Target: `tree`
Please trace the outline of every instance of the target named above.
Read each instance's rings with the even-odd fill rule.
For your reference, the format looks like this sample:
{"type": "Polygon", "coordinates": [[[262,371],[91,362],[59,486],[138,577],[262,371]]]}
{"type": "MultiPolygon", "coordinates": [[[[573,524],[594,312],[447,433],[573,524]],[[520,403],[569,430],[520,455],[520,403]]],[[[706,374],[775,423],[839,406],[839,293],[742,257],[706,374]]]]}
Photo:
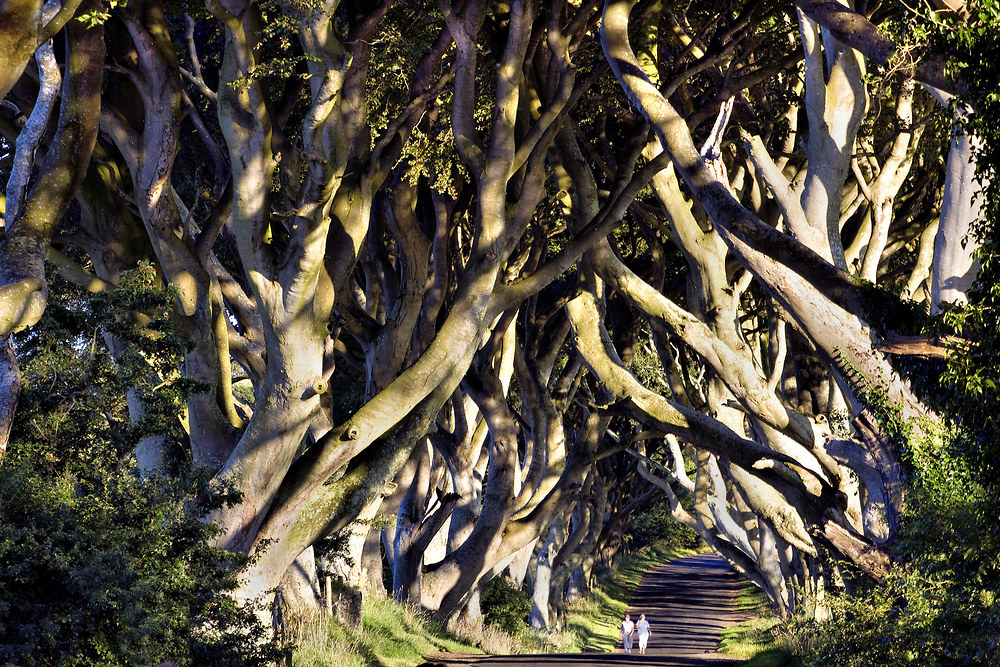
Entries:
{"type": "Polygon", "coordinates": [[[906,458],[912,491],[906,507],[905,530],[896,547],[901,563],[884,586],[835,602],[836,622],[813,638],[814,648],[806,664],[859,664],[854,656],[865,655],[866,661],[887,662],[901,659],[927,664],[987,664],[996,660],[995,638],[998,621],[992,601],[997,594],[996,523],[996,421],[988,406],[995,404],[996,343],[992,324],[997,284],[994,258],[996,245],[996,157],[992,150],[994,103],[987,92],[996,76],[995,49],[996,7],[986,3],[960,13],[962,19],[936,20],[910,38],[948,55],[948,66],[960,72],[964,85],[953,103],[961,119],[952,141],[967,142],[975,160],[975,207],[981,207],[982,216],[971,221],[967,244],[974,248],[979,270],[975,283],[957,304],[945,304],[943,316],[936,321],[938,335],[950,340],[950,351],[937,393],[946,426],[934,440],[910,439],[906,458]]]}
{"type": "MultiPolygon", "coordinates": [[[[95,114],[96,74],[107,69],[96,139],[42,132],[34,158],[10,171],[1,262],[7,335],[34,324],[45,303],[43,251],[66,277],[106,290],[142,258],[174,292],[174,323],[190,345],[178,369],[204,389],[186,399],[183,455],[243,500],[213,511],[217,546],[253,558],[238,595],[249,600],[277,587],[292,563],[312,545],[354,524],[352,585],[361,585],[368,521],[380,514],[396,519],[381,535],[393,574],[392,590],[448,618],[477,614],[481,586],[503,572],[520,584],[530,569],[539,619],[556,618],[567,583],[621,548],[633,501],[663,493],[679,518],[769,593],[780,611],[790,612],[827,581],[854,577],[835,562],[844,558],[875,579],[892,568],[886,547],[898,533],[903,484],[897,444],[872,416],[873,406],[888,404],[904,419],[933,425],[938,419],[895,367],[909,322],[886,319],[881,287],[927,309],[945,263],[928,263],[940,206],[955,220],[971,214],[961,158],[951,161],[960,178],[941,179],[939,136],[951,118],[915,82],[946,86],[933,58],[883,73],[876,87],[867,70],[889,65],[896,48],[863,13],[819,3],[693,3],[688,12],[666,1],[393,3],[220,0],[187,9],[141,0],[66,29],[68,64],[60,113],[95,114]],[[676,503],[676,484],[694,492],[693,513],[676,503]],[[28,233],[33,240],[30,271],[15,246],[28,233]],[[110,34],[106,59],[91,45],[110,34]]],[[[44,54],[11,87],[6,108],[23,114],[42,105],[44,54]]],[[[147,438],[137,448],[138,465],[148,474],[181,468],[165,439],[147,438]]],[[[17,364],[8,356],[6,414],[13,415],[17,364]]],[[[3,124],[8,147],[30,130],[3,124]]],[[[129,405],[138,418],[151,408],[136,394],[129,405]]],[[[109,348],[122,355],[127,345],[109,336],[109,348]]]]}

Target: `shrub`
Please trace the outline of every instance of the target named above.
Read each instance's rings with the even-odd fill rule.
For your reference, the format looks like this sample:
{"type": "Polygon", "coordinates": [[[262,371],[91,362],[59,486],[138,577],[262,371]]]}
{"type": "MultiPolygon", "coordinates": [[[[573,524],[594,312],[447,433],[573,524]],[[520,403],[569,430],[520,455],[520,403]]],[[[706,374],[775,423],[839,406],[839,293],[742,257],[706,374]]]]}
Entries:
{"type": "Polygon", "coordinates": [[[481,595],[481,605],[486,622],[497,627],[506,632],[516,633],[525,626],[525,617],[530,613],[532,605],[527,595],[510,584],[508,580],[502,577],[495,577],[484,586],[481,595]]]}
{"type": "Polygon", "coordinates": [[[235,605],[225,594],[235,588],[238,569],[246,561],[207,545],[215,528],[198,520],[194,507],[206,508],[220,499],[204,493],[193,493],[180,482],[157,479],[139,480],[128,465],[109,466],[107,461],[91,461],[95,472],[102,472],[100,483],[64,474],[51,478],[38,469],[45,461],[24,460],[17,466],[6,466],[0,478],[0,637],[0,663],[31,665],[123,665],[154,664],[169,657],[179,664],[245,665],[264,664],[274,656],[252,611],[235,605]]]}
{"type": "Polygon", "coordinates": [[[831,599],[832,622],[810,630],[812,647],[804,661],[805,665],[844,666],[905,663],[927,666],[1000,664],[1000,561],[997,557],[996,517],[1000,514],[998,499],[976,482],[975,462],[963,457],[962,434],[941,430],[925,440],[911,437],[906,440],[902,455],[910,471],[910,485],[900,538],[895,547],[896,565],[882,584],[873,585],[851,597],[842,594],[831,599]]]}
{"type": "Polygon", "coordinates": [[[187,395],[198,388],[165,371],[168,359],[181,353],[184,344],[169,332],[167,295],[153,291],[143,268],[124,278],[114,293],[100,300],[55,290],[44,321],[17,342],[25,382],[6,457],[0,463],[0,664],[35,665],[152,665],[168,659],[179,665],[267,665],[279,654],[252,610],[235,604],[229,596],[247,559],[209,546],[216,529],[201,519],[211,510],[237,498],[180,466],[175,477],[140,476],[131,453],[139,439],[156,434],[183,452],[184,443],[178,417],[187,395]],[[101,344],[108,327],[128,336],[129,353],[113,360],[101,344]],[[126,393],[132,389],[144,399],[149,418],[133,424],[127,409],[126,393]],[[130,331],[125,325],[133,308],[154,315],[144,332],[130,331]]]}

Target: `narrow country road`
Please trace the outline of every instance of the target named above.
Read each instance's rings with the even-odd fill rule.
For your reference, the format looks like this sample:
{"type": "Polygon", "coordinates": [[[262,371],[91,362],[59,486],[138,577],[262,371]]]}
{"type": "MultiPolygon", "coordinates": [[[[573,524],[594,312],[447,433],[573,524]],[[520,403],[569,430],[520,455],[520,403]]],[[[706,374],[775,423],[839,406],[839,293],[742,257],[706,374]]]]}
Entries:
{"type": "Polygon", "coordinates": [[[646,574],[635,593],[628,609],[634,621],[641,613],[646,613],[652,631],[646,655],[624,654],[619,644],[612,653],[592,653],[502,656],[458,656],[443,654],[432,656],[429,664],[435,667],[472,666],[509,667],[528,665],[587,667],[634,664],[646,667],[727,667],[738,665],[740,661],[719,655],[715,650],[722,629],[741,620],[734,610],[734,601],[738,588],[738,577],[721,558],[713,554],[702,554],[672,561],[652,569],[646,574]]]}

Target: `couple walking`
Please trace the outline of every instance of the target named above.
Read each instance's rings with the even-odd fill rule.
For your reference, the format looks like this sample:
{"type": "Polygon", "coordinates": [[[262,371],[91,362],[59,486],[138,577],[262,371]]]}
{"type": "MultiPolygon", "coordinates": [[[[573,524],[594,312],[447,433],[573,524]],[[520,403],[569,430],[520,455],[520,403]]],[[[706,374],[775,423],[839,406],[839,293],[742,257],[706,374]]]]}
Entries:
{"type": "Polygon", "coordinates": [[[641,614],[638,622],[631,621],[629,614],[626,613],[624,619],[619,627],[620,639],[623,642],[624,652],[628,654],[632,652],[632,635],[634,631],[638,638],[639,654],[645,654],[650,634],[651,636],[650,625],[646,619],[645,614],[641,614]]]}

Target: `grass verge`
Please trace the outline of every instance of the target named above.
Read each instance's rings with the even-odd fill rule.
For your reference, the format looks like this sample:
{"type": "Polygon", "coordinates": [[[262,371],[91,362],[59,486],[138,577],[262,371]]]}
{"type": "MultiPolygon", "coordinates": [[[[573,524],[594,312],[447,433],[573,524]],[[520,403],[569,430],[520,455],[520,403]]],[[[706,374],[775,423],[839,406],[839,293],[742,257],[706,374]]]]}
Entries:
{"type": "Polygon", "coordinates": [[[286,637],[294,646],[291,664],[296,667],[411,667],[425,661],[427,657],[441,653],[508,655],[507,654],[564,652],[572,649],[572,638],[568,632],[541,632],[525,628],[515,635],[491,625],[464,626],[460,622],[453,631],[448,631],[426,613],[413,605],[397,602],[391,598],[375,595],[365,596],[362,611],[362,629],[353,629],[345,626],[324,613],[308,618],[291,620],[286,637]]]}
{"type": "Polygon", "coordinates": [[[722,630],[718,652],[748,661],[742,667],[793,667],[800,664],[793,654],[783,646],[781,641],[776,640],[776,636],[781,635],[784,624],[775,614],[768,598],[761,590],[752,584],[744,581],[741,586],[736,602],[736,608],[738,612],[747,616],[747,621],[722,630]]]}
{"type": "Polygon", "coordinates": [[[288,638],[295,646],[291,663],[296,667],[411,667],[424,661],[424,656],[439,651],[463,653],[484,653],[480,648],[447,632],[425,613],[413,606],[398,603],[389,598],[373,595],[365,597],[362,612],[362,629],[354,629],[344,626],[324,613],[305,619],[297,619],[290,624],[288,638]]]}

